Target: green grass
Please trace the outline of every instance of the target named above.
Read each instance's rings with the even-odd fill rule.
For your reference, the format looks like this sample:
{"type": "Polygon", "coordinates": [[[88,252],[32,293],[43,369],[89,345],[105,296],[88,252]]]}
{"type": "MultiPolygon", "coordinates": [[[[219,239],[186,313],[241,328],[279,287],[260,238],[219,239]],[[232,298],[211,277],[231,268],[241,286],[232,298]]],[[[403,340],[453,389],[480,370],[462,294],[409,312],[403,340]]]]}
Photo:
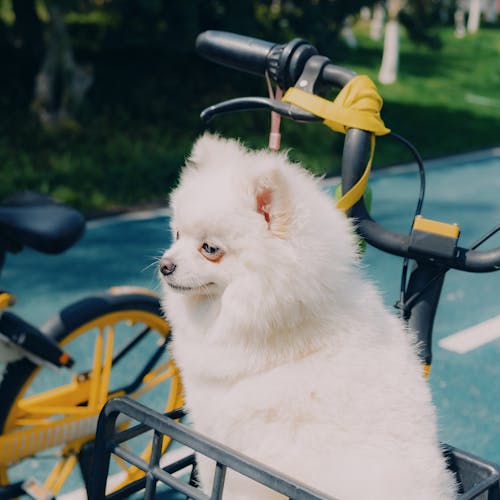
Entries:
{"type": "MultiPolygon", "coordinates": [[[[397,83],[388,86],[378,85],[384,101],[383,115],[389,127],[411,140],[426,158],[499,145],[498,127],[500,119],[500,30],[484,28],[477,35],[456,39],[451,29],[440,30],[444,42],[442,50],[437,52],[421,47],[416,47],[403,38],[400,59],[400,73],[397,83]]],[[[376,78],[376,56],[366,57],[371,52],[377,52],[378,48],[367,37],[363,37],[364,56],[353,54],[354,70],[376,78]]],[[[388,151],[383,163],[399,161],[394,152],[388,151]]]]}
{"type": "MultiPolygon", "coordinates": [[[[211,103],[236,96],[266,94],[265,84],[257,78],[245,76],[200,60],[174,60],[175,54],[123,54],[116,50],[106,53],[87,46],[76,57],[91,59],[94,66],[95,81],[79,117],[79,127],[55,133],[41,131],[30,109],[31,83],[27,80],[20,86],[14,60],[4,69],[7,76],[0,84],[0,165],[2,179],[0,198],[20,189],[36,189],[83,209],[87,213],[152,203],[164,203],[192,142],[204,129],[198,118],[199,111],[211,103]]],[[[426,159],[499,145],[500,103],[500,32],[498,28],[481,28],[477,35],[456,40],[451,28],[442,28],[443,49],[437,52],[411,43],[402,35],[399,78],[396,84],[378,87],[385,103],[382,113],[386,125],[415,144],[426,159]]],[[[282,126],[283,146],[291,150],[290,154],[316,173],[338,173],[343,136],[319,124],[298,124],[285,121],[282,126]]],[[[382,43],[375,43],[367,37],[368,26],[359,25],[357,29],[359,47],[355,50],[339,49],[329,56],[334,62],[368,75],[376,82],[382,51],[382,43]]],[[[265,146],[269,120],[267,113],[257,112],[216,118],[210,128],[225,135],[240,137],[251,146],[265,146]]],[[[387,138],[377,140],[375,168],[407,161],[411,158],[399,145],[387,138]]]]}

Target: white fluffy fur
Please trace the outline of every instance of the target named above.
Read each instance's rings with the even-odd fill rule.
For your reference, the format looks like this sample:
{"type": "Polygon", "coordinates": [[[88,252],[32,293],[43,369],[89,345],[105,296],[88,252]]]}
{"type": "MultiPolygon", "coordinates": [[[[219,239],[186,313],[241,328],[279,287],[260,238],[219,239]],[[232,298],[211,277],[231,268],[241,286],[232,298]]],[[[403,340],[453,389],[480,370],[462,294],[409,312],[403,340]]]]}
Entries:
{"type": "MultiPolygon", "coordinates": [[[[179,237],[161,259],[177,265],[174,273],[162,278],[164,293],[163,307],[173,327],[173,352],[184,381],[186,402],[196,430],[342,500],[443,500],[455,498],[454,478],[446,471],[436,434],[436,419],[429,390],[418,359],[414,340],[396,317],[385,308],[377,290],[361,276],[352,224],[322,191],[317,181],[301,167],[290,163],[284,154],[248,151],[237,142],[207,135],[198,140],[183,172],[179,186],[171,195],[173,233],[179,237]],[[205,243],[220,250],[222,257],[216,263],[207,260],[199,249],[205,243]]],[[[228,474],[225,498],[229,500],[283,498],[235,474],[228,474]]],[[[201,483],[209,490],[214,466],[200,460],[201,483]]]]}

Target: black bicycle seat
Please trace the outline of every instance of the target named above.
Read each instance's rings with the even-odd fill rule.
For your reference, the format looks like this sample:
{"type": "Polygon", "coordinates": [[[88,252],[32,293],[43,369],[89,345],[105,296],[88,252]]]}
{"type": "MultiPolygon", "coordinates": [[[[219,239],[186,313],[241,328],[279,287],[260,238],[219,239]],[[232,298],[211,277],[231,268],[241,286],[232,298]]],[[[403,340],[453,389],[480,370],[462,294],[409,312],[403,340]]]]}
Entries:
{"type": "Polygon", "coordinates": [[[84,232],[85,222],[83,215],[74,209],[56,202],[47,196],[37,193],[28,191],[11,196],[0,205],[0,247],[10,252],[17,253],[27,246],[44,253],[55,254],[62,252],[74,244],[84,232]]]}

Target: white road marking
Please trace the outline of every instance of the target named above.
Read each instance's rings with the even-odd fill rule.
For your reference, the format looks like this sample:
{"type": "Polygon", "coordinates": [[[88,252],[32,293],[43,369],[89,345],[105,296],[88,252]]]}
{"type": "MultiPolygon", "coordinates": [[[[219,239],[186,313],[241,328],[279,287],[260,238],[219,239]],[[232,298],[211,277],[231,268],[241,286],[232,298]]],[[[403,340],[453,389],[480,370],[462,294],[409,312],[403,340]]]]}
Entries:
{"type": "Polygon", "coordinates": [[[500,315],[497,316],[444,338],[438,342],[439,346],[450,351],[462,354],[466,353],[494,340],[500,339],[500,315]]]}

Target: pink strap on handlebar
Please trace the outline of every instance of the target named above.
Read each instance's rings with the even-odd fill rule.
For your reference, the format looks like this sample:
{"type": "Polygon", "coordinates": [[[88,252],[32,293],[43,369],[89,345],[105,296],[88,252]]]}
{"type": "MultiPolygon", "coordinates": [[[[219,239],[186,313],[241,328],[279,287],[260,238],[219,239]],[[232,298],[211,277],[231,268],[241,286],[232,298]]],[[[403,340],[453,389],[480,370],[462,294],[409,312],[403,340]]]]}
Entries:
{"type": "MultiPolygon", "coordinates": [[[[279,151],[281,142],[280,126],[281,120],[281,115],[273,111],[271,113],[271,127],[269,137],[269,144],[268,146],[271,151],[279,151]]],[[[273,91],[270,79],[268,74],[266,71],[265,75],[269,93],[270,98],[276,100],[280,101],[283,93],[281,88],[277,85],[276,92],[273,91]]]]}

